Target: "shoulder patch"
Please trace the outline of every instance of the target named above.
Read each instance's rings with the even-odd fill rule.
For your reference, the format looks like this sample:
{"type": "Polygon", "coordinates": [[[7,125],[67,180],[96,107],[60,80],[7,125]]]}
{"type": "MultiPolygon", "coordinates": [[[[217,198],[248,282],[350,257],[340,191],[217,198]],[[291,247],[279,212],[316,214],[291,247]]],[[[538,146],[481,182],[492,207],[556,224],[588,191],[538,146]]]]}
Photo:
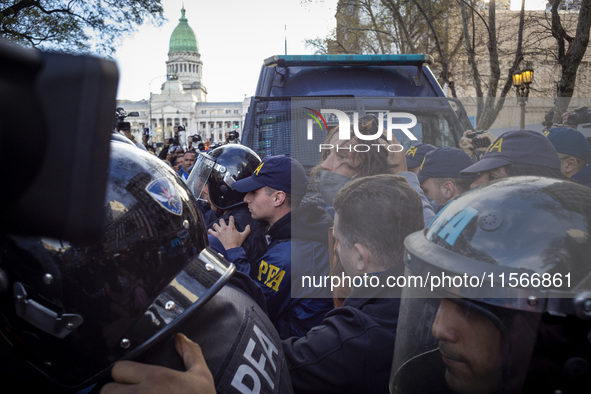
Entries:
{"type": "Polygon", "coordinates": [[[145,189],[148,193],[161,207],[170,212],[177,215],[182,215],[182,204],[176,190],[171,182],[166,178],[162,177],[152,181],[147,185],[145,189]]]}

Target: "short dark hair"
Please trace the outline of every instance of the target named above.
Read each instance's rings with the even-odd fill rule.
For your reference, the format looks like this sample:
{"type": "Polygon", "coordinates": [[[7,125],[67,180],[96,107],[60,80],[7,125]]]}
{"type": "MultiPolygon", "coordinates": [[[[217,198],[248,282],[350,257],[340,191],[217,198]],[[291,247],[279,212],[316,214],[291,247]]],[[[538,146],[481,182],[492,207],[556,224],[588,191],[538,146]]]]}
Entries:
{"type": "MultiPolygon", "coordinates": [[[[304,196],[288,193],[284,191],[286,195],[286,201],[289,206],[293,209],[299,207],[304,196]]],[[[279,191],[279,189],[275,189],[269,186],[264,186],[264,187],[266,194],[270,196],[272,194],[277,191],[279,191]]]]}
{"type": "Polygon", "coordinates": [[[411,188],[403,177],[389,174],[381,174],[355,179],[344,186],[337,194],[334,200],[335,213],[339,215],[339,231],[345,246],[350,247],[357,243],[363,244],[372,252],[376,264],[382,267],[387,268],[403,261],[404,252],[404,240],[406,236],[423,228],[424,224],[421,201],[416,191],[411,188]]]}
{"type": "Polygon", "coordinates": [[[441,187],[444,183],[448,181],[452,182],[461,193],[463,193],[470,190],[470,186],[474,180],[473,176],[469,178],[468,177],[464,178],[442,177],[433,177],[432,179],[437,187],[441,187]]]}

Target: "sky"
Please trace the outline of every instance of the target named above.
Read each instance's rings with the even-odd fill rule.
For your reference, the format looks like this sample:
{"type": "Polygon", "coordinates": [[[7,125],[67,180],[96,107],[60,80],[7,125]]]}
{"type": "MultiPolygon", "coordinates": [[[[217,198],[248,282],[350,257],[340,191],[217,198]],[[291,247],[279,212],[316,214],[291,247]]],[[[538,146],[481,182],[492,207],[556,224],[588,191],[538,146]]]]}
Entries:
{"type": "MultiPolygon", "coordinates": [[[[545,10],[546,6],[547,0],[526,0],[525,3],[525,9],[528,10],[545,10]]],[[[511,0],[510,6],[512,10],[520,10],[521,8],[521,0],[511,0]]]]}
{"type": "MultiPolygon", "coordinates": [[[[297,0],[163,0],[164,15],[168,20],[160,28],[146,23],[133,35],[122,41],[115,54],[120,73],[120,79],[117,98],[133,100],[148,99],[151,91],[157,94],[166,73],[165,65],[171,33],[178,24],[183,4],[186,10],[186,16],[196,35],[203,65],[202,83],[208,90],[207,102],[242,101],[244,96],[253,96],[263,60],[274,55],[285,54],[287,37],[287,54],[313,54],[314,49],[305,46],[305,40],[328,36],[336,24],[335,17],[337,0],[315,0],[304,2],[297,0]]],[[[545,9],[546,0],[526,0],[526,9],[545,9]]],[[[521,5],[521,0],[511,0],[511,7],[518,10],[521,5]]]]}
{"type": "Polygon", "coordinates": [[[120,78],[117,98],[134,100],[149,99],[150,92],[159,93],[161,83],[165,80],[167,56],[170,36],[178,24],[183,3],[186,11],[186,17],[196,36],[203,66],[202,83],[208,90],[207,102],[231,101],[236,102],[254,94],[259,73],[263,60],[274,55],[284,54],[287,40],[287,54],[313,54],[313,48],[306,48],[304,40],[327,36],[336,24],[335,17],[337,0],[317,0],[301,5],[299,0],[162,0],[164,15],[168,20],[160,28],[146,23],[138,32],[123,41],[116,51],[115,58],[119,68],[120,78]]]}

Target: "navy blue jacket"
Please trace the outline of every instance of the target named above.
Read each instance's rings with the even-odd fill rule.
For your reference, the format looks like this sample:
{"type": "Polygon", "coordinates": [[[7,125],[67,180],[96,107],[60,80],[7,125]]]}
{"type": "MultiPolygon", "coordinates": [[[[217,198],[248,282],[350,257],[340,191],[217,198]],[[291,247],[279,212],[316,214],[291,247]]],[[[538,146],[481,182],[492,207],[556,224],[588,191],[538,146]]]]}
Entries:
{"type": "MultiPolygon", "coordinates": [[[[204,215],[207,228],[211,229],[214,223],[218,223],[222,218],[227,224],[230,216],[234,217],[235,226],[237,230],[242,232],[248,224],[250,226],[251,232],[242,245],[246,253],[246,257],[248,261],[257,261],[263,255],[267,248],[267,244],[265,238],[267,223],[261,220],[257,220],[252,218],[250,213],[246,204],[243,203],[235,207],[230,208],[222,212],[209,209],[204,215]]],[[[210,242],[210,246],[222,254],[227,258],[227,253],[222,244],[214,236],[209,236],[210,242]]]]}
{"type": "Polygon", "coordinates": [[[306,271],[314,272],[318,275],[328,275],[328,232],[332,224],[332,218],[314,203],[308,203],[299,207],[283,217],[270,227],[267,234],[268,248],[264,254],[252,268],[243,248],[232,248],[227,251],[228,259],[234,263],[241,272],[248,273],[259,284],[265,296],[269,316],[282,338],[304,335],[307,331],[321,322],[324,316],[333,306],[332,298],[311,298],[313,289],[305,289],[295,298],[291,295],[292,279],[292,265],[304,266],[306,271]]]}
{"type": "MultiPolygon", "coordinates": [[[[305,337],[283,340],[283,347],[295,393],[390,393],[388,388],[394,349],[400,304],[400,289],[379,288],[355,289],[345,301],[343,306],[332,310],[326,316],[321,325],[312,329],[305,337]],[[356,298],[360,295],[368,298],[356,298]]],[[[380,277],[381,283],[385,283],[387,275],[401,275],[404,265],[399,266],[375,275],[380,277]]]]}

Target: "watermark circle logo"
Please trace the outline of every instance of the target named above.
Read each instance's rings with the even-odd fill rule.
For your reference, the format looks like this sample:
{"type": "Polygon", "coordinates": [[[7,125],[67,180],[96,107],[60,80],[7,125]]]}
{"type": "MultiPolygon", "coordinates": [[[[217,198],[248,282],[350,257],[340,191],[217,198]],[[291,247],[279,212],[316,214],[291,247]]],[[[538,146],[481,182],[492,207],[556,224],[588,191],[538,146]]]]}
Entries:
{"type": "Polygon", "coordinates": [[[308,115],[314,119],[319,126],[321,130],[324,130],[327,133],[328,129],[327,123],[323,116],[317,111],[313,110],[314,109],[307,107],[303,107],[307,110],[311,112],[307,112],[307,116],[308,115]],[[323,125],[324,125],[324,129],[323,129],[323,125]]]}

